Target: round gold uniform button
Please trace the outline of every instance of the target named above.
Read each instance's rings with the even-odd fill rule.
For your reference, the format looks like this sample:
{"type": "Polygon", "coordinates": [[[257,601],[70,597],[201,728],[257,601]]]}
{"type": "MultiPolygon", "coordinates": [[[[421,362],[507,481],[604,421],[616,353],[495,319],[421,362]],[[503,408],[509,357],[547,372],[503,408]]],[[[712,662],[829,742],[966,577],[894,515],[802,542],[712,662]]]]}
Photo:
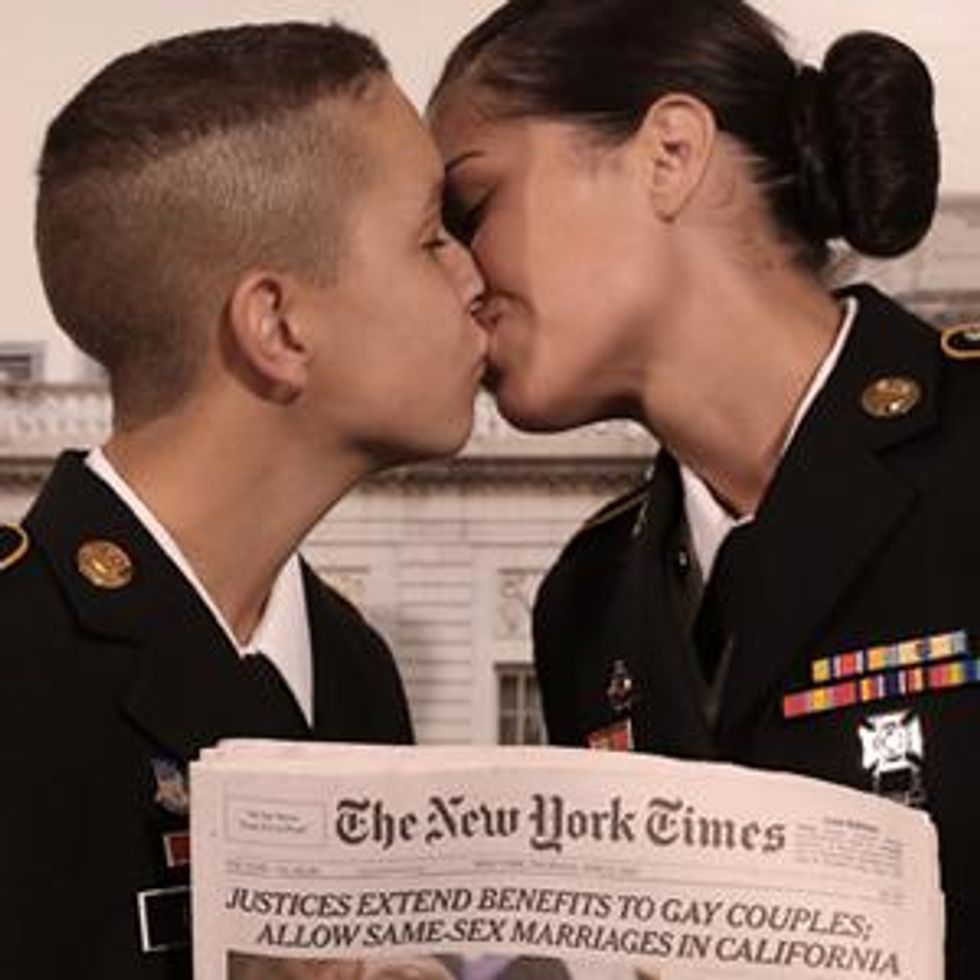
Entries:
{"type": "Polygon", "coordinates": [[[878,380],[869,385],[862,394],[861,405],[866,414],[874,418],[881,419],[898,418],[907,415],[919,405],[923,397],[923,390],[919,382],[907,377],[886,377],[878,380]]]}
{"type": "Polygon", "coordinates": [[[77,555],[77,566],[80,573],[91,583],[99,588],[111,590],[124,588],[132,581],[134,570],[132,561],[126,551],[114,543],[106,540],[94,540],[84,543],[79,549],[77,555]]]}

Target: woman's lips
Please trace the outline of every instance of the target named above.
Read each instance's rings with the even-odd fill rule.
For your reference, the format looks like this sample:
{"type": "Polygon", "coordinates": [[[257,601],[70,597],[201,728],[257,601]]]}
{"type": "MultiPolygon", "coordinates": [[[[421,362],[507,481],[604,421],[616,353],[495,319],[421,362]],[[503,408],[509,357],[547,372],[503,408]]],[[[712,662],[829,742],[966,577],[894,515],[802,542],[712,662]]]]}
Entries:
{"type": "Polygon", "coordinates": [[[482,387],[487,391],[491,393],[495,392],[501,379],[501,374],[500,369],[494,366],[491,362],[487,361],[481,382],[482,387]]]}

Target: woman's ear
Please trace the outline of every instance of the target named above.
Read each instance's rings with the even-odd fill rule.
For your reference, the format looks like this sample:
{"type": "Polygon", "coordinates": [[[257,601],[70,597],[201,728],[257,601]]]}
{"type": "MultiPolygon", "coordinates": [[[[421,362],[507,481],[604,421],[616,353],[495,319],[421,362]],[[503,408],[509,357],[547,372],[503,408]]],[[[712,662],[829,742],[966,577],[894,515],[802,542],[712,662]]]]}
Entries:
{"type": "Polygon", "coordinates": [[[296,309],[295,294],[299,286],[287,276],[263,271],[254,271],[242,277],[232,295],[228,310],[229,339],[234,349],[234,360],[246,369],[246,374],[258,394],[284,404],[294,400],[307,386],[311,351],[296,309]]]}
{"type": "Polygon", "coordinates": [[[712,111],[700,100],[686,94],[669,94],[660,98],[650,107],[636,136],[639,148],[647,162],[650,190],[657,214],[665,220],[672,221],[678,216],[701,185],[710,162],[717,136],[717,125],[712,111]]]}

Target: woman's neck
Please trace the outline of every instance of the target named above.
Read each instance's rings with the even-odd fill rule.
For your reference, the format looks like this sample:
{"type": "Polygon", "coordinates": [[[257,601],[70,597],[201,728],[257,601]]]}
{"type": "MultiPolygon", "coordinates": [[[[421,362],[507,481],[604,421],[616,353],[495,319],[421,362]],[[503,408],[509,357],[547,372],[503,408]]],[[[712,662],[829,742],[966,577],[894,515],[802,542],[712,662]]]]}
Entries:
{"type": "Polygon", "coordinates": [[[774,273],[753,288],[734,278],[716,277],[708,288],[688,293],[695,298],[679,313],[673,357],[652,358],[641,407],[643,421],[667,448],[702,477],[721,502],[736,516],[755,513],[781,460],[793,418],[818,369],[832,347],[842,318],[838,302],[815,281],[796,272],[774,273]]]}

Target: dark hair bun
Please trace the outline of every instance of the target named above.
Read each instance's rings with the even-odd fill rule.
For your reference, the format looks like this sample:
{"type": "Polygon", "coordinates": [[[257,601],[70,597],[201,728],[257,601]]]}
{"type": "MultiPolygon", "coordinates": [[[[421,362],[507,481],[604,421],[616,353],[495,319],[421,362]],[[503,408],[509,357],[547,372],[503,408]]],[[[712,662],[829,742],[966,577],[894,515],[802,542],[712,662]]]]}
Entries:
{"type": "Polygon", "coordinates": [[[916,246],[929,230],[936,208],[940,169],[939,141],[934,118],[934,90],[927,67],[912,49],[893,38],[878,33],[862,32],[843,36],[828,50],[823,69],[823,105],[827,127],[825,147],[830,156],[828,172],[836,195],[839,232],[859,253],[882,257],[900,255],[916,246]]]}

